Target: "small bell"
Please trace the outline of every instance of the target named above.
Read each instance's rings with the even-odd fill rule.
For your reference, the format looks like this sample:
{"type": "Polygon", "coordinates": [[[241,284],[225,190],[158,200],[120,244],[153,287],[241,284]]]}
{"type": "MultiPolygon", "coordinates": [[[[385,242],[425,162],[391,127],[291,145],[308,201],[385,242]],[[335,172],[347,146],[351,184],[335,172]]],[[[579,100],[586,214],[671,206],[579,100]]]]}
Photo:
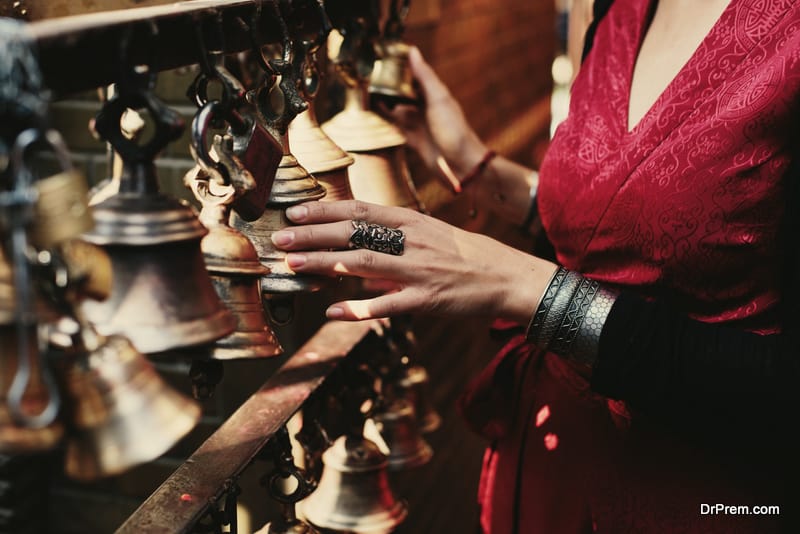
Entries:
{"type": "Polygon", "coordinates": [[[96,120],[96,129],[118,152],[124,163],[119,193],[94,206],[95,228],[85,235],[85,239],[104,248],[111,259],[114,275],[111,296],[103,302],[88,300],[83,303],[83,312],[102,335],[119,334],[131,340],[141,353],[155,353],[211,343],[233,332],[237,322],[220,300],[212,285],[201,256],[200,241],[207,232],[191,208],[176,199],[160,193],[153,157],[183,130],[183,122],[177,114],[155,99],[149,89],[153,74],[133,72],[131,86],[119,85],[117,94],[105,104],[96,120]],[[156,132],[148,144],[140,146],[125,138],[120,130],[120,118],[128,107],[146,107],[156,122],[156,132]]]}
{"type": "Polygon", "coordinates": [[[383,410],[373,416],[375,425],[386,448],[389,470],[398,470],[416,467],[423,465],[431,459],[433,452],[429,444],[421,437],[413,407],[410,403],[400,398],[392,402],[383,410]]]}
{"type": "MultiPolygon", "coordinates": [[[[201,241],[201,248],[206,266],[217,294],[236,319],[237,325],[234,333],[215,341],[211,357],[219,360],[269,357],[281,354],[283,350],[275,335],[264,317],[258,280],[269,272],[267,268],[260,264],[254,247],[247,237],[228,225],[231,203],[235,196],[233,186],[215,186],[201,167],[197,166],[184,177],[185,184],[190,185],[195,195],[203,205],[199,218],[209,232],[201,241]]],[[[223,153],[218,145],[224,141],[218,136],[216,142],[217,154],[223,153]]]]}
{"type": "Polygon", "coordinates": [[[373,99],[377,98],[385,101],[390,104],[395,103],[402,103],[415,104],[419,102],[419,96],[413,84],[413,74],[410,68],[409,57],[410,45],[398,40],[386,40],[380,42],[376,45],[378,57],[374,64],[369,83],[368,90],[373,99]]]}
{"type": "Polygon", "coordinates": [[[387,471],[388,460],[375,443],[361,436],[343,435],[323,454],[323,473],[317,489],[300,504],[303,514],[310,523],[322,529],[358,533],[390,533],[406,519],[408,511],[405,501],[397,500],[390,488],[387,471]]]}
{"type": "Polygon", "coordinates": [[[267,64],[270,71],[263,84],[250,95],[255,102],[268,130],[280,141],[283,153],[272,187],[269,200],[262,217],[250,223],[234,212],[231,217],[231,225],[249,237],[256,248],[260,260],[271,272],[260,280],[262,292],[266,295],[287,295],[295,293],[316,291],[329,281],[323,276],[299,275],[290,270],[285,262],[286,252],[276,248],[270,238],[274,232],[287,228],[292,224],[285,215],[286,208],[307,201],[318,200],[325,196],[326,190],[298,161],[292,152],[288,132],[289,125],[298,114],[307,109],[307,105],[298,92],[298,74],[292,63],[292,45],[288,35],[283,35],[283,60],[271,59],[267,64]],[[277,75],[281,79],[277,85],[271,85],[277,75]],[[283,105],[276,105],[276,101],[281,101],[283,105]]]}
{"type": "Polygon", "coordinates": [[[401,40],[405,28],[404,23],[410,7],[410,0],[403,0],[402,6],[398,0],[391,0],[389,4],[389,13],[381,36],[374,45],[377,57],[370,75],[368,91],[374,97],[387,101],[390,105],[396,103],[409,103],[414,104],[418,102],[419,96],[413,85],[413,74],[410,67],[409,58],[410,46],[401,40]]]}
{"type": "Polygon", "coordinates": [[[399,206],[424,211],[409,173],[405,152],[405,138],[396,127],[373,112],[367,109],[365,101],[365,90],[361,87],[347,87],[346,92],[346,100],[344,109],[322,125],[322,129],[336,144],[349,153],[354,159],[354,163],[349,170],[350,186],[356,199],[387,206],[399,206]]]}
{"type": "Polygon", "coordinates": [[[331,140],[320,127],[316,117],[314,103],[312,99],[307,110],[299,114],[289,125],[289,134],[295,156],[313,175],[326,190],[325,201],[344,200],[349,200],[354,198],[350,185],[348,168],[354,163],[354,159],[331,140]]]}
{"type": "Polygon", "coordinates": [[[325,195],[325,190],[309,172],[301,165],[289,149],[288,135],[284,135],[282,142],[284,153],[277,171],[270,197],[265,210],[261,217],[253,222],[245,221],[235,211],[231,215],[231,225],[248,237],[256,248],[260,262],[269,269],[269,273],[261,278],[261,291],[267,294],[285,294],[316,291],[326,283],[326,279],[320,276],[298,275],[289,269],[285,262],[286,252],[276,248],[271,240],[271,234],[292,225],[285,214],[285,209],[293,205],[312,200],[318,200],[325,195]]]}
{"type": "Polygon", "coordinates": [[[62,381],[71,404],[70,417],[72,421],[71,431],[66,443],[65,471],[72,479],[89,480],[119,474],[132,467],[155,459],[164,453],[195,426],[200,416],[200,408],[197,403],[169,387],[146,358],[136,350],[128,340],[120,336],[98,337],[94,342],[86,344],[93,348],[75,356],[69,356],[70,362],[63,371],[62,381]]]}

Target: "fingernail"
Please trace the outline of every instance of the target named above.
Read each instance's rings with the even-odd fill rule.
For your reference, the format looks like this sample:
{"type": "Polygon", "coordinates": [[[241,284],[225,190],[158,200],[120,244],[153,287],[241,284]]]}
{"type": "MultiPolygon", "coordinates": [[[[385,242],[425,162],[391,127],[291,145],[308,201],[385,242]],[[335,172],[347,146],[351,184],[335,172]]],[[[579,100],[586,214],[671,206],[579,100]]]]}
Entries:
{"type": "Polygon", "coordinates": [[[289,244],[293,241],[295,236],[293,231],[284,230],[282,231],[278,231],[272,234],[271,239],[274,244],[278,246],[284,246],[289,244]]]}
{"type": "Polygon", "coordinates": [[[288,254],[286,259],[287,263],[290,268],[296,268],[301,267],[305,264],[307,259],[305,255],[301,254],[288,254]]]}
{"type": "Polygon", "coordinates": [[[286,214],[288,218],[294,221],[299,221],[305,218],[308,214],[308,209],[306,206],[298,205],[296,206],[292,206],[286,209],[286,214]]]}
{"type": "Polygon", "coordinates": [[[340,318],[344,315],[344,310],[340,307],[336,306],[332,306],[327,309],[325,314],[327,318],[335,319],[340,318]]]}

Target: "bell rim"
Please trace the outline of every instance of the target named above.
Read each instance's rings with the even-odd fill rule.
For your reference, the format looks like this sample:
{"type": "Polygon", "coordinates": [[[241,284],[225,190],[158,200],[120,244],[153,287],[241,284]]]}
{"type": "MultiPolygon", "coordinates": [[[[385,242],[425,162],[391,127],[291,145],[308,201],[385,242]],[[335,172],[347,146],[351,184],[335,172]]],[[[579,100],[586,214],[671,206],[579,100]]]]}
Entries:
{"type": "MultiPolygon", "coordinates": [[[[128,338],[137,350],[144,354],[160,353],[178,349],[187,349],[207,345],[232,333],[236,326],[236,319],[220,302],[220,309],[209,316],[202,317],[168,325],[131,325],[130,321],[123,324],[103,321],[93,321],[94,326],[101,335],[107,336],[120,335],[128,338]],[[187,339],[185,343],[178,344],[162,341],[166,339],[187,339]],[[208,328],[210,322],[214,327],[208,328]]],[[[103,302],[87,301],[82,306],[90,320],[98,316],[104,318],[109,316],[102,307],[103,302]],[[94,305],[98,305],[93,314],[91,310],[94,305]]]]}

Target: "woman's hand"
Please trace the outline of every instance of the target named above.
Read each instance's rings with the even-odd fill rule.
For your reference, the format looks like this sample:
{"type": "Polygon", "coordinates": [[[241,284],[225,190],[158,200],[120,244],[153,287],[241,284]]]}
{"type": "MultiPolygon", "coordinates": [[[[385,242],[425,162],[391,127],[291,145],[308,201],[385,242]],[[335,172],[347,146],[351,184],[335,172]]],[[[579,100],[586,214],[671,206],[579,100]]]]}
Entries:
{"type": "Polygon", "coordinates": [[[390,110],[383,106],[382,113],[403,131],[409,144],[420,156],[428,168],[442,174],[450,182],[457,182],[477,165],[487,151],[486,147],[470,126],[459,104],[416,47],[412,47],[409,56],[410,65],[414,76],[420,87],[422,99],[421,107],[399,104],[390,110]]]}
{"type": "Polygon", "coordinates": [[[476,315],[508,318],[526,324],[535,309],[556,265],[529,255],[483,235],[467,232],[436,219],[405,208],[387,207],[356,201],[310,202],[287,209],[287,217],[298,225],[274,233],[271,238],[277,247],[290,252],[285,261],[294,272],[313,273],[331,276],[346,275],[391,282],[398,289],[373,298],[333,303],[325,312],[329,318],[351,320],[384,317],[413,312],[427,312],[451,315],[476,315]],[[395,255],[364,249],[349,249],[350,237],[354,229],[352,221],[362,221],[400,230],[405,234],[403,254],[395,255]]]}

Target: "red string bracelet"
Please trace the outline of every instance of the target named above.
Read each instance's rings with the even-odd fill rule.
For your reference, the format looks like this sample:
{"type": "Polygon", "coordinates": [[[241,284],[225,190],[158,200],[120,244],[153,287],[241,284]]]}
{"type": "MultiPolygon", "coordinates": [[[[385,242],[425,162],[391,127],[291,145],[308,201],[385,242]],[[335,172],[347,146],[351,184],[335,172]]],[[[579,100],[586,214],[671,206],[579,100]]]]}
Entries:
{"type": "Polygon", "coordinates": [[[469,183],[481,175],[489,164],[497,155],[494,150],[489,149],[482,158],[471,171],[460,180],[459,186],[462,190],[469,183]]]}

